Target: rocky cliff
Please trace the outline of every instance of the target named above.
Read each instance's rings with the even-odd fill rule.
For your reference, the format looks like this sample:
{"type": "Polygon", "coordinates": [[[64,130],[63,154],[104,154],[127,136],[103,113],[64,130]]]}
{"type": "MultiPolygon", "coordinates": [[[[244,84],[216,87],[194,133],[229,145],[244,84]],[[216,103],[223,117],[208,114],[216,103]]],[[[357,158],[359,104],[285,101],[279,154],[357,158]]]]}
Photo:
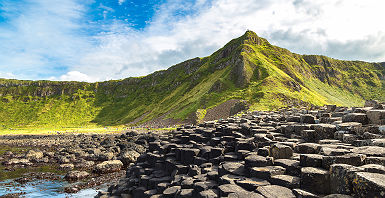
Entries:
{"type": "MultiPolygon", "coordinates": [[[[183,122],[198,122],[204,119],[206,114],[214,115],[215,107],[221,104],[236,104],[224,102],[241,100],[247,102],[250,109],[269,110],[290,106],[307,105],[307,106],[333,104],[348,106],[362,106],[365,99],[385,100],[385,63],[370,63],[359,61],[344,61],[317,55],[300,55],[270,44],[267,40],[257,36],[254,32],[248,31],[244,35],[231,41],[222,48],[207,57],[188,60],[164,70],[155,72],[147,76],[93,83],[75,82],[29,81],[0,79],[0,124],[5,127],[66,126],[82,126],[92,122],[103,125],[132,124],[143,124],[155,126],[171,125],[183,122]]],[[[223,105],[227,112],[235,108],[231,105],[223,105]]],[[[214,118],[219,119],[225,115],[221,115],[214,118]]]]}

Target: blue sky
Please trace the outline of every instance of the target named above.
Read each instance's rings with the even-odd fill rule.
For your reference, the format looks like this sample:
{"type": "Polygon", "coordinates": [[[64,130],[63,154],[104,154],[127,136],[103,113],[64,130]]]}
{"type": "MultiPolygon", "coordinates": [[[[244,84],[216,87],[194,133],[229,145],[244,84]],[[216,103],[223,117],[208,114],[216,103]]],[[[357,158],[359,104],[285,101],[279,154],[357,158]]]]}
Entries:
{"type": "Polygon", "coordinates": [[[66,80],[87,81],[91,82],[145,75],[191,58],[208,56],[232,39],[241,35],[248,29],[253,30],[259,35],[268,39],[272,43],[300,54],[321,54],[341,59],[372,61],[376,62],[385,61],[385,25],[382,21],[385,17],[383,10],[385,3],[380,0],[332,0],[328,1],[300,0],[164,0],[157,1],[121,0],[0,0],[0,78],[66,80]]]}

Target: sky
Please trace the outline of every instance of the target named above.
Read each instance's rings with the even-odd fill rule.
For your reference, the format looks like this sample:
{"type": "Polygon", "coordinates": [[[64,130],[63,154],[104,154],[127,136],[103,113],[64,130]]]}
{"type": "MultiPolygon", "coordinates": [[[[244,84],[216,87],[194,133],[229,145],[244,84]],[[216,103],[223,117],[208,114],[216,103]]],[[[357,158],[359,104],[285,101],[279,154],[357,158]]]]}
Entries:
{"type": "Polygon", "coordinates": [[[385,62],[385,12],[383,12],[385,1],[377,0],[223,0],[70,0],[0,0],[0,78],[35,80],[69,80],[93,82],[147,75],[155,71],[164,69],[188,59],[208,56],[234,38],[241,36],[247,30],[251,30],[275,45],[286,48],[293,52],[301,54],[320,54],[343,60],[360,60],[374,62],[385,62]]]}

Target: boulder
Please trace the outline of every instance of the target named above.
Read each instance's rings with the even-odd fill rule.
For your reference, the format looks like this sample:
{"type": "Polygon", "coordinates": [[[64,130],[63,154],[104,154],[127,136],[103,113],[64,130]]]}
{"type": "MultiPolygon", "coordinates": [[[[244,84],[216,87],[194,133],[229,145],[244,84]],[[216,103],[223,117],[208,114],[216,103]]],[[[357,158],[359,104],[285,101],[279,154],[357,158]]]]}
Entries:
{"type": "Polygon", "coordinates": [[[59,167],[59,169],[64,170],[68,170],[66,171],[70,170],[73,170],[74,169],[74,165],[72,164],[61,164],[59,167]]]}
{"type": "Polygon", "coordinates": [[[123,163],[119,160],[112,160],[110,161],[105,161],[99,164],[97,164],[94,170],[97,173],[107,173],[119,171],[123,167],[123,163]]]}
{"type": "Polygon", "coordinates": [[[25,157],[30,160],[33,161],[37,161],[43,158],[44,156],[43,152],[40,151],[30,150],[26,153],[25,157]]]}
{"type": "Polygon", "coordinates": [[[275,159],[288,159],[292,157],[293,155],[293,149],[289,146],[281,144],[274,144],[274,145],[270,147],[270,156],[274,158],[275,159]]]}
{"type": "Polygon", "coordinates": [[[369,120],[370,123],[372,124],[385,125],[385,110],[371,110],[367,111],[367,116],[369,120]]]}
{"type": "Polygon", "coordinates": [[[365,125],[369,123],[367,115],[364,113],[351,113],[344,115],[342,118],[342,122],[357,122],[362,124],[365,125]]]}
{"type": "Polygon", "coordinates": [[[309,114],[304,114],[306,115],[301,115],[300,117],[300,121],[301,123],[314,124],[315,122],[315,118],[314,116],[309,114]]]}
{"type": "Polygon", "coordinates": [[[120,159],[124,165],[127,165],[131,163],[134,163],[140,155],[138,152],[131,150],[127,151],[125,151],[122,155],[121,153],[120,159]]]}
{"type": "Polygon", "coordinates": [[[64,178],[67,180],[71,180],[71,181],[83,179],[89,176],[89,173],[85,171],[71,171],[67,173],[64,178]]]}
{"type": "Polygon", "coordinates": [[[32,163],[27,159],[21,159],[13,158],[9,160],[4,162],[4,165],[13,165],[11,166],[17,165],[30,166],[34,163],[32,163]]]}

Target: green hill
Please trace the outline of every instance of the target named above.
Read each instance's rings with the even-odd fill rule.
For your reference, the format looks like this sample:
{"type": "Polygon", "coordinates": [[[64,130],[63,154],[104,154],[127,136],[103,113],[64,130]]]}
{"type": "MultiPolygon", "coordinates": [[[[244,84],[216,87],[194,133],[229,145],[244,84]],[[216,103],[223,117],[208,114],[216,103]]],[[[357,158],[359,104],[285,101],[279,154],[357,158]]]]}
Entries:
{"type": "Polygon", "coordinates": [[[191,59],[173,66],[166,70],[158,71],[144,77],[132,78],[93,83],[75,82],[29,81],[0,79],[0,123],[4,128],[15,127],[72,127],[85,126],[92,122],[101,125],[139,124],[160,125],[199,121],[207,119],[217,119],[235,111],[240,99],[249,103],[251,109],[262,110],[276,109],[287,106],[334,104],[348,106],[362,106],[365,99],[374,99],[385,101],[385,63],[371,63],[359,61],[344,61],[316,55],[300,55],[270,44],[267,40],[257,36],[254,32],[248,31],[244,35],[231,41],[223,47],[208,57],[191,59]]]}

